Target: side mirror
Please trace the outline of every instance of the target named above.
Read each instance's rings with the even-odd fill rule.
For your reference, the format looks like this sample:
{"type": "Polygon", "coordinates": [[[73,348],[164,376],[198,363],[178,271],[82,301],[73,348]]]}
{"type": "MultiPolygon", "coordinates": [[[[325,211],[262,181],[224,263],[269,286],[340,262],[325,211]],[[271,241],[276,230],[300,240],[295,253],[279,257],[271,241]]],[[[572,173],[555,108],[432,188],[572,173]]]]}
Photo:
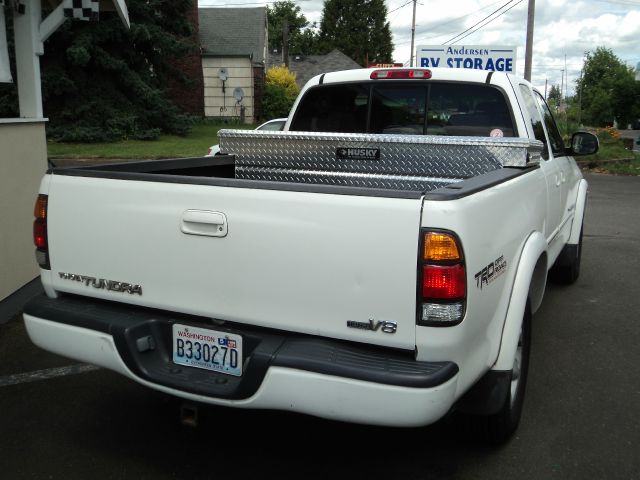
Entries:
{"type": "Polygon", "coordinates": [[[599,149],[599,141],[596,135],[588,132],[577,132],[572,135],[571,145],[569,155],[578,156],[595,154],[599,149]]]}

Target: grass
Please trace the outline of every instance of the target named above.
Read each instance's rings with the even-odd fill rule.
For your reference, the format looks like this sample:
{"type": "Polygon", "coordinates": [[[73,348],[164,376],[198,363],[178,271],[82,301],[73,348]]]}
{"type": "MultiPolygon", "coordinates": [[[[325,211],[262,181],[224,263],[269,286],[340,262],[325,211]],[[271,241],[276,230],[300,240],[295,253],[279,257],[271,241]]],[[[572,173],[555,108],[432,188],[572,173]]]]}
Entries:
{"type": "Polygon", "coordinates": [[[624,147],[622,141],[618,139],[601,138],[599,151],[594,155],[590,155],[582,157],[575,157],[579,165],[583,168],[597,172],[624,175],[640,175],[640,156],[624,147]]]}
{"type": "Polygon", "coordinates": [[[111,143],[79,144],[48,142],[48,155],[50,159],[62,158],[77,159],[103,158],[108,159],[151,159],[189,157],[196,157],[205,155],[210,147],[218,142],[217,131],[223,128],[233,128],[252,129],[257,125],[245,125],[235,124],[231,125],[200,123],[194,125],[190,134],[184,137],[169,135],[164,135],[154,141],[127,140],[111,143]]]}
{"type": "Polygon", "coordinates": [[[627,150],[627,154],[626,158],[615,160],[587,162],[585,168],[591,171],[599,173],[605,173],[619,175],[640,175],[640,155],[636,153],[633,154],[627,150]]]}

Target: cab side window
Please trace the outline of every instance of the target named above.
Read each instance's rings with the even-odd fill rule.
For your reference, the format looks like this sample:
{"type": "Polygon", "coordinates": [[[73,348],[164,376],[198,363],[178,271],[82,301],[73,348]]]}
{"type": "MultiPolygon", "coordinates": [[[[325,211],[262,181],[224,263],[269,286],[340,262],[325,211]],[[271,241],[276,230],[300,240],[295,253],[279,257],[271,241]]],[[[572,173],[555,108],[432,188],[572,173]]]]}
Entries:
{"type": "Polygon", "coordinates": [[[549,158],[547,140],[544,131],[542,118],[536,106],[536,101],[532,94],[530,89],[525,85],[521,84],[519,86],[525,105],[527,111],[522,113],[529,113],[524,117],[530,122],[536,139],[540,141],[544,144],[544,149],[542,153],[542,156],[545,160],[549,158]]]}
{"type": "Polygon", "coordinates": [[[535,92],[536,98],[543,112],[544,117],[543,118],[547,131],[552,152],[557,156],[561,156],[565,154],[565,148],[564,143],[551,112],[543,97],[537,92],[535,92]]]}

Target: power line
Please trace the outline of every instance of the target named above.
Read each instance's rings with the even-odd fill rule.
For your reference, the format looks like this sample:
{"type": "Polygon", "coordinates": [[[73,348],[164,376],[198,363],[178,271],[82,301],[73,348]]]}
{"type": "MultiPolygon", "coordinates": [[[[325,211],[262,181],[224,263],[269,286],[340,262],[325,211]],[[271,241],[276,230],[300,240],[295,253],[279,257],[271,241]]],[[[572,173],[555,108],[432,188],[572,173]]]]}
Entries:
{"type": "Polygon", "coordinates": [[[392,19],[388,20],[391,25],[400,14],[400,9],[410,4],[414,0],[409,0],[409,1],[401,6],[396,8],[388,13],[388,16],[390,13],[397,12],[392,19]]]}
{"type": "Polygon", "coordinates": [[[512,5],[509,9],[503,11],[498,15],[487,22],[487,23],[478,27],[480,24],[489,18],[496,13],[515,1],[516,0],[510,0],[475,24],[459,34],[451,38],[450,40],[443,42],[443,44],[447,44],[457,40],[461,40],[465,38],[481,28],[482,28],[506,13],[513,8],[522,2],[524,0],[519,0],[516,4],[512,5]],[[465,35],[464,34],[477,27],[478,28],[465,35]]]}
{"type": "Polygon", "coordinates": [[[401,9],[410,4],[413,3],[413,0],[409,0],[409,1],[402,5],[388,12],[387,14],[390,14],[396,11],[401,9]]]}
{"type": "Polygon", "coordinates": [[[455,40],[462,35],[475,27],[502,9],[515,0],[509,0],[508,2],[502,5],[497,9],[492,12],[488,15],[470,27],[459,34],[453,37],[449,40],[445,42],[442,42],[445,44],[455,40]]]}
{"type": "MultiPolygon", "coordinates": [[[[498,0],[498,1],[488,4],[476,11],[471,12],[446,22],[437,24],[439,27],[450,24],[471,16],[477,13],[493,6],[501,2],[503,0],[498,0]]],[[[427,37],[423,37],[422,41],[431,39],[432,38],[436,38],[447,35],[450,35],[454,32],[448,32],[427,37]]],[[[409,41],[401,43],[395,45],[399,46],[402,45],[406,45],[410,43],[409,41]]],[[[424,29],[427,30],[432,27],[428,26],[425,26],[424,29]]]]}
{"type": "MultiPolygon", "coordinates": [[[[464,15],[443,23],[438,23],[438,26],[444,26],[458,21],[468,17],[478,12],[486,9],[501,2],[503,0],[499,0],[492,3],[486,5],[480,9],[478,10],[464,15]]],[[[445,35],[443,34],[441,35],[437,35],[440,36],[445,35]]]]}
{"type": "Polygon", "coordinates": [[[512,9],[514,8],[524,1],[525,0],[519,0],[518,2],[506,10],[502,12],[497,16],[493,18],[475,30],[460,38],[457,41],[462,40],[472,34],[476,32],[482,28],[486,26],[495,20],[508,12],[512,9]]]}

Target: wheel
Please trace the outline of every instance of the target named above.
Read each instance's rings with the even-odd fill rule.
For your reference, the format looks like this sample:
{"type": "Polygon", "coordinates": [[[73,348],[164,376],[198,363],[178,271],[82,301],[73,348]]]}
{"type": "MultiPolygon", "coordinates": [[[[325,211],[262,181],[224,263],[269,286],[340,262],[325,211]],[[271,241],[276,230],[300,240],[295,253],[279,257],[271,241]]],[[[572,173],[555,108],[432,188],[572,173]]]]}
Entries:
{"type": "Polygon", "coordinates": [[[582,246],[583,228],[581,227],[578,245],[566,244],[549,272],[549,279],[554,283],[567,285],[572,284],[578,279],[580,272],[580,267],[582,246]]]}
{"type": "Polygon", "coordinates": [[[473,430],[481,442],[493,445],[499,445],[509,440],[515,431],[520,421],[524,400],[528,370],[531,339],[531,309],[528,301],[524,314],[516,353],[510,375],[509,385],[505,392],[505,396],[502,407],[497,413],[489,415],[475,415],[470,418],[473,430]]]}

